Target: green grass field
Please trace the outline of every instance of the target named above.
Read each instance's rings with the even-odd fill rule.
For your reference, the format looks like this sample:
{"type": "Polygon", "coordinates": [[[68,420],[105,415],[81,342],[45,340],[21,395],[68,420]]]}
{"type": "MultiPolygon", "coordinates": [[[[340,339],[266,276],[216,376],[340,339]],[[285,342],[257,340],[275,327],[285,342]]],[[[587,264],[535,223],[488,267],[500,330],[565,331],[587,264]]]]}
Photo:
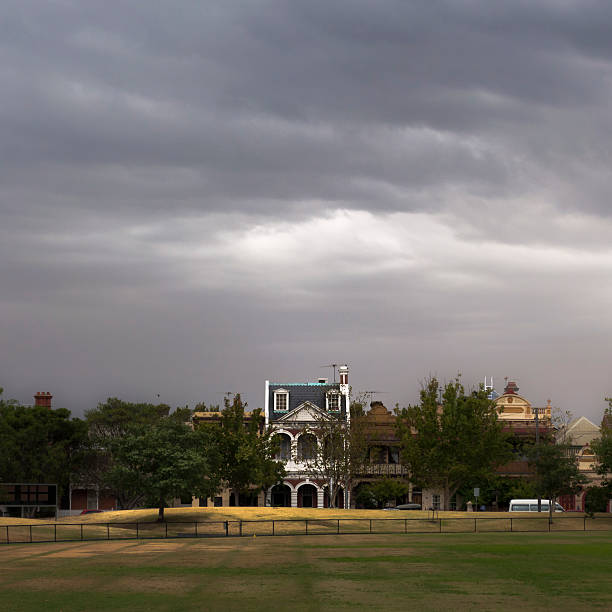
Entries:
{"type": "Polygon", "coordinates": [[[48,610],[76,611],[87,610],[247,610],[398,610],[412,608],[423,610],[525,610],[612,609],[612,532],[588,533],[525,534],[507,533],[468,534],[370,535],[267,537],[23,544],[0,547],[0,609],[9,611],[48,610]]]}

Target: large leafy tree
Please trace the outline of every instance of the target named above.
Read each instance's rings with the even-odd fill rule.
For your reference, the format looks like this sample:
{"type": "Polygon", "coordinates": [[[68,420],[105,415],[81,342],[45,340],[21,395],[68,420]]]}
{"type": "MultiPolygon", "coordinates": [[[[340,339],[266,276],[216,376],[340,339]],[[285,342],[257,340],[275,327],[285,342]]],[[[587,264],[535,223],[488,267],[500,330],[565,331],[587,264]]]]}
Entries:
{"type": "Polygon", "coordinates": [[[3,391],[0,387],[0,481],[11,482],[57,483],[60,496],[68,488],[71,471],[80,463],[81,457],[80,451],[85,435],[86,428],[83,420],[72,418],[68,410],[63,408],[53,409],[35,406],[24,406],[13,400],[3,400],[2,395],[3,391]]]}
{"type": "Polygon", "coordinates": [[[357,501],[367,508],[384,508],[387,503],[392,500],[396,502],[398,498],[405,496],[409,490],[409,485],[402,481],[389,478],[383,478],[370,484],[365,485],[359,488],[357,495],[357,501]]]}
{"type": "MultiPolygon", "coordinates": [[[[535,480],[536,490],[540,492],[544,498],[554,501],[559,495],[576,493],[588,480],[579,470],[577,457],[571,451],[571,444],[540,444],[529,449],[528,454],[529,465],[535,467],[535,480]]],[[[549,510],[552,518],[553,506],[551,502],[549,510]]]]}
{"type": "Polygon", "coordinates": [[[202,433],[194,430],[178,418],[166,417],[153,424],[131,426],[122,437],[115,438],[110,444],[113,460],[106,476],[107,482],[117,490],[127,490],[135,492],[150,504],[159,507],[158,521],[164,520],[164,509],[174,498],[186,496],[209,497],[219,486],[211,471],[207,453],[206,441],[202,433]]]}
{"type": "MultiPolygon", "coordinates": [[[[74,476],[78,480],[84,485],[96,486],[113,494],[117,499],[118,507],[126,509],[136,507],[144,501],[143,492],[140,487],[131,487],[129,479],[110,478],[111,473],[116,464],[117,458],[114,453],[118,447],[117,443],[128,435],[132,435],[135,429],[144,429],[157,425],[169,417],[171,407],[165,404],[137,403],[127,402],[117,398],[108,398],[106,402],[100,403],[96,408],[85,413],[88,435],[83,459],[74,476]]],[[[189,420],[189,412],[179,408],[172,417],[179,422],[189,420]]]]}
{"type": "Polygon", "coordinates": [[[264,423],[261,408],[246,413],[247,403],[242,401],[240,394],[236,394],[231,402],[226,396],[220,419],[209,423],[198,424],[198,428],[209,442],[208,446],[215,482],[223,482],[237,494],[239,504],[240,496],[251,493],[255,490],[266,489],[282,480],[285,472],[283,464],[275,459],[277,447],[271,432],[264,429],[264,423]]]}
{"type": "Polygon", "coordinates": [[[597,458],[596,472],[603,477],[602,485],[608,489],[608,494],[612,497],[612,480],[608,480],[612,475],[612,398],[606,398],[608,405],[605,411],[601,429],[601,435],[599,439],[595,440],[591,443],[591,447],[597,458]]]}
{"type": "Polygon", "coordinates": [[[467,394],[459,379],[440,387],[437,379],[431,378],[421,391],[419,404],[398,410],[398,433],[401,440],[401,460],[408,470],[412,482],[422,487],[441,489],[444,493],[444,504],[447,509],[452,496],[465,484],[479,478],[485,479],[493,475],[496,468],[508,460],[511,453],[507,438],[498,419],[496,409],[482,387],[467,394]]]}

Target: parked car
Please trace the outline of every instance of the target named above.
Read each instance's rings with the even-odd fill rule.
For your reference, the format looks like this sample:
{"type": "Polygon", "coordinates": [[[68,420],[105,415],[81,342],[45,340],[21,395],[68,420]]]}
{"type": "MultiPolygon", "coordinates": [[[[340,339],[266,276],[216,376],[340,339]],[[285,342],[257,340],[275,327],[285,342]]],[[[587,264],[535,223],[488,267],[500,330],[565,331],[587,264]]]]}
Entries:
{"type": "Polygon", "coordinates": [[[103,512],[103,510],[97,509],[83,509],[80,514],[82,515],[94,513],[99,513],[103,512]]]}
{"type": "Polygon", "coordinates": [[[421,510],[422,508],[420,504],[416,503],[409,503],[405,504],[401,504],[395,507],[389,508],[385,508],[388,510],[421,510]]]}

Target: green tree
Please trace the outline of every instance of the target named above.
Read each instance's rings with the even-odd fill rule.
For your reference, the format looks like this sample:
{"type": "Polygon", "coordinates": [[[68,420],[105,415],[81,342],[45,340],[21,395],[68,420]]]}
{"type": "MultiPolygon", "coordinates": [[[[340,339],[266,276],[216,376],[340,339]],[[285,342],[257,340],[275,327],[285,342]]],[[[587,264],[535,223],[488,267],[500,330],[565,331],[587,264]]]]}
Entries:
{"type": "Polygon", "coordinates": [[[432,377],[421,390],[420,404],[397,410],[398,414],[397,426],[401,444],[401,460],[409,472],[411,481],[422,487],[443,489],[445,509],[448,509],[450,500],[463,485],[474,480],[485,479],[493,475],[496,467],[502,465],[510,458],[511,450],[494,406],[482,387],[470,393],[466,393],[459,379],[445,385],[443,390],[436,379],[432,377]]]}
{"type": "Polygon", "coordinates": [[[163,521],[165,508],[174,498],[186,496],[208,497],[214,494],[219,485],[211,471],[207,456],[206,440],[201,432],[196,431],[176,418],[167,417],[152,424],[144,425],[140,424],[130,427],[123,436],[113,439],[109,446],[114,460],[108,471],[107,482],[116,490],[126,490],[135,492],[148,502],[157,506],[159,510],[158,520],[163,521]]]}
{"type": "Polygon", "coordinates": [[[603,477],[602,486],[607,488],[609,497],[612,496],[612,480],[608,480],[612,474],[612,398],[606,398],[608,405],[604,413],[604,418],[602,422],[600,438],[595,440],[591,443],[591,447],[597,458],[596,472],[603,477]]]}
{"type": "Polygon", "coordinates": [[[285,473],[283,464],[275,459],[277,448],[276,443],[271,432],[264,429],[264,422],[261,409],[256,409],[247,414],[245,411],[247,404],[242,401],[240,394],[236,394],[231,403],[226,397],[220,420],[216,422],[199,424],[198,429],[205,433],[212,441],[209,446],[212,463],[211,467],[217,482],[224,482],[236,493],[238,505],[241,496],[250,493],[254,490],[263,490],[281,481],[285,473]]]}
{"type": "Polygon", "coordinates": [[[549,512],[552,521],[553,503],[559,495],[576,493],[588,480],[579,470],[577,457],[571,451],[571,446],[567,444],[542,444],[531,447],[528,452],[528,463],[535,468],[535,482],[536,488],[544,498],[550,500],[549,512]]]}
{"type": "Polygon", "coordinates": [[[594,486],[586,489],[585,504],[585,511],[591,514],[595,512],[606,512],[608,503],[610,496],[609,489],[604,486],[594,486]]]}
{"type": "Polygon", "coordinates": [[[2,398],[3,391],[0,387],[0,481],[11,482],[54,483],[58,484],[58,496],[66,491],[69,485],[71,471],[80,463],[81,456],[80,452],[85,436],[86,429],[83,420],[72,418],[69,410],[62,408],[53,409],[35,406],[24,406],[13,400],[6,400],[2,398]]]}
{"type": "Polygon", "coordinates": [[[396,503],[398,498],[405,496],[409,490],[409,485],[402,481],[389,478],[383,478],[367,485],[360,486],[355,500],[362,505],[369,508],[384,508],[389,501],[396,503]]]}
{"type": "MultiPolygon", "coordinates": [[[[84,450],[83,457],[75,476],[82,484],[89,486],[93,485],[114,495],[120,508],[129,509],[140,505],[144,500],[142,488],[138,486],[130,486],[130,479],[111,478],[116,462],[114,450],[117,446],[116,442],[125,438],[128,434],[132,435],[135,429],[151,427],[160,423],[169,417],[171,408],[167,404],[135,403],[127,402],[117,398],[108,398],[106,402],[100,403],[96,408],[85,413],[88,435],[84,450]]],[[[178,408],[172,415],[172,419],[181,422],[189,421],[191,413],[188,409],[178,408]]]]}
{"type": "Polygon", "coordinates": [[[130,429],[136,425],[149,425],[157,423],[162,419],[170,414],[171,407],[167,404],[135,403],[127,402],[117,398],[109,398],[104,402],[98,404],[96,408],[85,412],[85,417],[88,427],[90,436],[94,439],[106,442],[114,438],[122,437],[130,429]]]}

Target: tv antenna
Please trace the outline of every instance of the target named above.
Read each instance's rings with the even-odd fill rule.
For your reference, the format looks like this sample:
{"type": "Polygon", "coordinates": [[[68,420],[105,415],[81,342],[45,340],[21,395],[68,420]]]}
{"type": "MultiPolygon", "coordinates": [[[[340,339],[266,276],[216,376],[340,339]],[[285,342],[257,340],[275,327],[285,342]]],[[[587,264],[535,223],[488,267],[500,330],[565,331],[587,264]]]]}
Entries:
{"type": "Polygon", "coordinates": [[[343,365],[342,364],[335,363],[329,364],[328,364],[320,366],[323,368],[328,367],[332,367],[333,369],[333,381],[335,384],[336,380],[336,369],[339,365],[343,365]]]}

